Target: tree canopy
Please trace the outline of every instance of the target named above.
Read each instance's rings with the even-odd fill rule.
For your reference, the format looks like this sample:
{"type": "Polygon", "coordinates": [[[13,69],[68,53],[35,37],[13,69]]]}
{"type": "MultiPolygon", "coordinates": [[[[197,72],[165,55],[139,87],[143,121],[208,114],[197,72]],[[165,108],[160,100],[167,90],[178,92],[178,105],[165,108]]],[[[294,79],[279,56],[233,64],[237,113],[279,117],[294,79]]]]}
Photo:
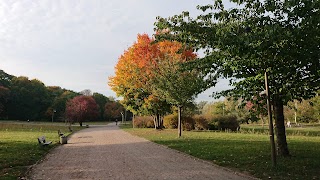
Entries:
{"type": "Polygon", "coordinates": [[[82,124],[84,121],[88,121],[93,120],[99,116],[99,107],[92,96],[88,96],[82,95],[81,96],[77,96],[67,102],[66,109],[66,116],[71,123],[74,122],[78,122],[82,127],[82,124]]]}
{"type": "Polygon", "coordinates": [[[155,71],[155,78],[152,79],[152,83],[151,85],[152,89],[152,93],[174,106],[178,107],[178,135],[180,138],[182,127],[181,129],[182,121],[181,123],[182,113],[182,108],[188,106],[194,102],[194,98],[201,92],[203,84],[204,84],[203,79],[202,73],[196,69],[190,70],[183,69],[182,65],[188,62],[188,60],[192,60],[196,57],[192,55],[189,59],[180,57],[169,56],[165,56],[155,71]]]}
{"type": "Polygon", "coordinates": [[[104,107],[104,117],[109,120],[121,120],[122,118],[121,112],[122,113],[124,113],[125,110],[123,106],[117,101],[109,101],[111,102],[107,102],[104,107]]]}
{"type": "Polygon", "coordinates": [[[168,39],[184,42],[198,50],[204,50],[205,56],[193,64],[193,68],[199,68],[208,75],[207,84],[220,78],[230,78],[230,85],[234,88],[215,94],[218,95],[231,96],[248,100],[261,101],[259,93],[264,90],[264,73],[268,71],[270,78],[271,99],[275,113],[278,154],[285,156],[289,155],[286,141],[283,112],[283,106],[294,99],[304,99],[312,97],[320,87],[320,50],[319,46],[320,38],[320,10],[319,12],[320,2],[316,0],[281,1],[276,0],[260,2],[259,0],[230,0],[235,3],[234,8],[225,9],[221,0],[216,0],[213,5],[198,6],[196,7],[203,13],[193,19],[187,12],[167,18],[159,18],[155,24],[157,32],[167,32],[157,34],[157,40],[168,39]]]}
{"type": "Polygon", "coordinates": [[[8,116],[14,119],[25,120],[34,120],[42,117],[42,116],[46,111],[50,103],[49,99],[49,95],[45,85],[40,81],[36,79],[29,80],[27,77],[13,77],[10,87],[11,93],[10,99],[8,103],[8,116]],[[17,109],[19,109],[19,113],[17,113],[17,109]]]}
{"type": "Polygon", "coordinates": [[[6,112],[6,109],[7,103],[10,97],[10,90],[7,88],[3,86],[0,86],[0,117],[3,117],[5,112],[6,112]]]}
{"type": "Polygon", "coordinates": [[[93,93],[93,95],[92,95],[96,102],[99,106],[99,110],[100,114],[98,118],[101,120],[105,118],[104,117],[105,107],[106,103],[110,101],[108,97],[104,96],[103,94],[97,93],[93,93]]]}
{"type": "MultiPolygon", "coordinates": [[[[125,105],[126,108],[136,114],[139,113],[145,115],[153,115],[155,118],[155,127],[161,127],[160,116],[170,111],[170,102],[168,98],[162,98],[161,93],[157,93],[161,88],[154,86],[157,78],[159,81],[163,76],[159,76],[160,71],[165,72],[161,69],[170,61],[176,63],[186,61],[190,59],[194,59],[195,55],[189,50],[183,47],[181,43],[168,41],[156,42],[146,34],[138,35],[137,41],[123,53],[119,59],[117,64],[115,67],[115,76],[108,78],[110,79],[109,84],[113,91],[123,98],[121,102],[125,105]]],[[[167,88],[175,88],[170,86],[172,86],[176,76],[168,81],[168,77],[162,78],[166,83],[167,88]],[[172,84],[168,84],[171,80],[172,84]]],[[[165,69],[167,72],[169,69],[165,69]]],[[[187,98],[188,101],[191,98],[187,98]]]]}

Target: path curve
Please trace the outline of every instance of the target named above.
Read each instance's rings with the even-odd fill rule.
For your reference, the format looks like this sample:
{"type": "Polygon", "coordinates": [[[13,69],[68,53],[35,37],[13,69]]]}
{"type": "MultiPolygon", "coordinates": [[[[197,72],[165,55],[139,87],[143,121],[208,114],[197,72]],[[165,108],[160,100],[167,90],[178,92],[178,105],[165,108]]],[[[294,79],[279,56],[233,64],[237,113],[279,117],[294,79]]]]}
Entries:
{"type": "Polygon", "coordinates": [[[231,180],[233,179],[238,180],[253,179],[251,177],[230,171],[225,168],[222,168],[209,162],[201,160],[179,152],[151,142],[142,138],[134,136],[120,129],[113,122],[107,126],[95,126],[81,130],[73,134],[69,139],[67,144],[58,147],[53,150],[40,162],[31,169],[29,179],[43,179],[47,180],[52,179],[104,179],[135,180],[172,179],[176,180],[195,179],[199,179],[204,180],[208,179],[231,180]]]}

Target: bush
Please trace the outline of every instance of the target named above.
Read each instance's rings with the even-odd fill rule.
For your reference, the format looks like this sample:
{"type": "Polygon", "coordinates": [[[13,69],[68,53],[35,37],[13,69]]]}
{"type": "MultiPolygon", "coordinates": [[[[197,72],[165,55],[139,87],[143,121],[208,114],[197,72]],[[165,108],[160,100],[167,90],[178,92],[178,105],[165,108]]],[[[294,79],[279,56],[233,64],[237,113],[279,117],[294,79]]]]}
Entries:
{"type": "Polygon", "coordinates": [[[193,118],[191,117],[182,117],[182,126],[183,130],[185,130],[190,131],[195,129],[195,122],[193,118]]]}
{"type": "Polygon", "coordinates": [[[146,128],[154,128],[154,121],[152,117],[151,116],[151,120],[146,120],[146,128]]]}
{"type": "Polygon", "coordinates": [[[243,123],[249,124],[249,122],[254,123],[254,122],[258,122],[259,120],[259,118],[257,117],[258,116],[252,113],[250,113],[244,116],[238,120],[241,124],[245,124],[243,123]]]}
{"type": "MultiPolygon", "coordinates": [[[[170,129],[177,129],[178,127],[178,114],[172,114],[164,117],[164,127],[170,129]]],[[[182,126],[183,130],[185,130],[189,131],[194,129],[195,127],[195,123],[193,118],[191,117],[182,117],[182,126]]]]}
{"type": "Polygon", "coordinates": [[[239,122],[237,121],[237,117],[235,116],[216,116],[212,117],[209,123],[209,129],[212,130],[227,130],[236,131],[238,130],[240,126],[239,127],[239,122]]]}
{"type": "Polygon", "coordinates": [[[163,124],[164,122],[164,127],[170,129],[174,129],[178,127],[178,115],[176,114],[172,114],[165,116],[163,120],[164,121],[163,124]]]}
{"type": "Polygon", "coordinates": [[[154,124],[153,117],[149,116],[138,116],[134,118],[134,127],[141,128],[154,128],[154,124]]]}
{"type": "Polygon", "coordinates": [[[218,130],[218,127],[216,122],[215,121],[211,121],[209,122],[208,123],[208,130],[218,130]]]}
{"type": "Polygon", "coordinates": [[[197,115],[193,117],[193,118],[195,122],[195,129],[198,130],[205,130],[209,129],[208,122],[208,121],[204,116],[200,115],[197,115]]]}

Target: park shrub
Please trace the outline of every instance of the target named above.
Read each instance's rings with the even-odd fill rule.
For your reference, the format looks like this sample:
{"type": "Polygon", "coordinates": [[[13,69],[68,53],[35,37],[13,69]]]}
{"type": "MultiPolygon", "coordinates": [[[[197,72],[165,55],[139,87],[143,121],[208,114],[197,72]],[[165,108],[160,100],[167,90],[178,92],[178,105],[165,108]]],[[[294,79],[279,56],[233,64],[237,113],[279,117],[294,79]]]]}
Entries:
{"type": "Polygon", "coordinates": [[[240,128],[239,123],[236,116],[229,115],[225,116],[224,116],[219,115],[211,117],[211,118],[209,122],[209,129],[212,130],[221,130],[225,131],[226,130],[236,131],[240,128]]]}
{"type": "Polygon", "coordinates": [[[188,116],[189,117],[182,117],[182,126],[183,130],[185,130],[190,131],[195,129],[195,122],[193,118],[188,116]]]}
{"type": "Polygon", "coordinates": [[[251,123],[249,122],[254,123],[259,121],[259,119],[256,114],[252,113],[249,113],[243,116],[238,118],[238,122],[242,124],[248,124],[251,123]]]}
{"type": "Polygon", "coordinates": [[[169,114],[171,115],[164,116],[163,121],[164,121],[163,124],[164,122],[164,127],[170,129],[174,129],[178,127],[178,115],[176,114],[169,114]]]}
{"type": "MultiPolygon", "coordinates": [[[[178,128],[178,114],[171,114],[164,117],[164,127],[170,129],[174,129],[178,128]]],[[[193,118],[188,116],[187,117],[183,116],[182,119],[182,126],[183,130],[187,130],[188,131],[193,130],[195,127],[195,123],[193,118]]]]}
{"type": "Polygon", "coordinates": [[[153,117],[149,116],[138,116],[134,118],[134,127],[141,128],[154,128],[154,124],[153,117]]]}
{"type": "Polygon", "coordinates": [[[208,121],[206,117],[201,115],[196,115],[193,117],[195,124],[195,129],[198,130],[207,130],[209,128],[208,123],[208,121]]]}
{"type": "Polygon", "coordinates": [[[154,128],[154,122],[153,118],[151,119],[146,120],[146,127],[149,128],[154,128]]]}

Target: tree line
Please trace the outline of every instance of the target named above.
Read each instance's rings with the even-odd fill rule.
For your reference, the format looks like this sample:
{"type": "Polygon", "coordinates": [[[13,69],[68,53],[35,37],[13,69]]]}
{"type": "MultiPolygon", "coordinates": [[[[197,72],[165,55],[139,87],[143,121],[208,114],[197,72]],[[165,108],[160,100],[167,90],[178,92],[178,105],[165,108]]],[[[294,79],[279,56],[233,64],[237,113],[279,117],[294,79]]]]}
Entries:
{"type": "Polygon", "coordinates": [[[108,98],[102,94],[94,92],[93,94],[89,89],[78,92],[66,89],[57,86],[47,86],[39,80],[22,76],[18,77],[8,74],[2,70],[0,70],[0,119],[10,120],[49,121],[59,121],[80,122],[88,120],[95,120],[97,121],[121,119],[121,114],[124,110],[122,105],[112,97],[108,98]],[[77,105],[82,105],[81,109],[76,109],[77,105]],[[93,111],[86,112],[86,107],[93,111]],[[74,115],[83,115],[81,118],[74,115]]]}
{"type": "MultiPolygon", "coordinates": [[[[267,111],[266,106],[260,107],[263,109],[256,109],[255,105],[250,101],[245,102],[231,98],[226,98],[223,101],[211,102],[202,101],[197,103],[198,113],[206,116],[213,116],[217,115],[224,116],[233,115],[231,116],[236,116],[239,122],[248,124],[251,123],[255,123],[268,124],[267,111]]],[[[317,94],[314,98],[308,99],[300,101],[296,100],[289,102],[284,108],[284,112],[285,122],[289,122],[293,125],[298,126],[302,123],[320,123],[320,96],[317,94]]]]}

